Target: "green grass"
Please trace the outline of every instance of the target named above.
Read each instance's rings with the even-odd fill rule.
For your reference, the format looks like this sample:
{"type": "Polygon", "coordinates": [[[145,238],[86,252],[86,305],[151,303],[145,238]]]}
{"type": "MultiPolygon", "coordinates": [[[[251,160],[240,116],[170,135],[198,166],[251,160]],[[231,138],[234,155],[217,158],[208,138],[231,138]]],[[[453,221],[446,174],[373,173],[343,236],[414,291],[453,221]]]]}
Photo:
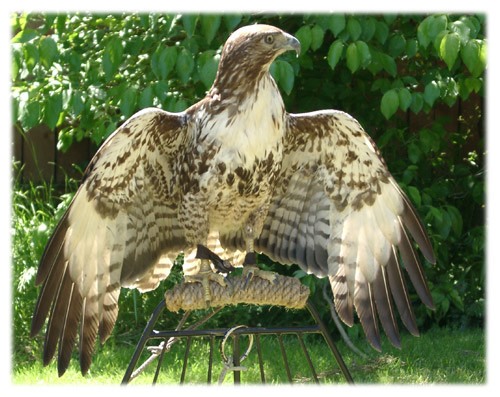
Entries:
{"type": "MultiPolygon", "coordinates": [[[[437,328],[424,333],[419,339],[407,334],[402,334],[403,350],[396,350],[384,337],[382,354],[369,350],[367,343],[361,339],[354,343],[370,354],[364,359],[351,352],[341,341],[336,343],[356,383],[373,384],[485,384],[485,345],[483,330],[455,331],[437,328]]],[[[13,363],[12,380],[14,384],[119,384],[134,350],[132,346],[109,346],[98,347],[90,372],[85,378],[80,375],[77,360],[73,359],[67,372],[62,378],[58,378],[55,362],[43,369],[40,360],[13,363]]],[[[306,345],[321,383],[335,384],[346,383],[333,357],[319,335],[305,335],[306,345]]],[[[283,384],[288,382],[279,346],[274,336],[262,336],[261,340],[267,384],[283,384]]],[[[193,340],[187,367],[186,382],[192,384],[205,384],[207,380],[209,345],[208,339],[193,340]]],[[[284,335],[283,339],[294,383],[312,383],[311,374],[296,335],[284,335]]],[[[162,384],[177,384],[180,380],[185,348],[185,340],[174,345],[171,351],[166,353],[158,382],[162,384]]],[[[255,345],[249,356],[242,364],[249,369],[241,374],[242,384],[260,384],[260,373],[255,345]]],[[[222,368],[219,350],[220,338],[215,338],[212,383],[216,383],[222,368]]],[[[156,361],[134,380],[132,384],[151,384],[156,366],[156,361]]],[[[224,384],[233,384],[232,374],[227,374],[224,384]]],[[[246,349],[247,339],[242,337],[242,349],[246,349]]],[[[148,356],[144,352],[141,362],[148,356]]]]}

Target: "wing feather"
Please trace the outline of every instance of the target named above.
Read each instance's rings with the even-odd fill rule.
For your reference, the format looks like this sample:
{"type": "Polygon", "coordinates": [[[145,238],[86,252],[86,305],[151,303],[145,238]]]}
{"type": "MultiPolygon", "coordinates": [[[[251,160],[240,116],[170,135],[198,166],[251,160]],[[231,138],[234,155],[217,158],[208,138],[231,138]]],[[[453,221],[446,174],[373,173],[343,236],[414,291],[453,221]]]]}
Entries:
{"type": "MultiPolygon", "coordinates": [[[[64,311],[64,316],[62,322],[62,327],[59,341],[58,358],[58,372],[59,376],[63,375],[68,367],[74,347],[78,330],[78,324],[81,318],[83,301],[76,285],[71,279],[69,270],[65,275],[64,283],[69,285],[69,294],[67,302],[67,307],[64,307],[65,302],[61,301],[64,311]]],[[[60,296],[61,299],[64,296],[60,296]]]]}
{"type": "Polygon", "coordinates": [[[402,271],[402,267],[399,261],[398,255],[395,247],[393,247],[392,252],[387,265],[387,271],[390,289],[399,313],[406,328],[415,336],[419,336],[419,334],[413,310],[411,303],[405,278],[402,271]]]}
{"type": "Polygon", "coordinates": [[[373,283],[373,292],[375,299],[376,305],[380,320],[386,334],[393,345],[401,350],[401,345],[398,327],[397,324],[396,316],[393,309],[390,296],[390,289],[386,267],[379,265],[377,275],[373,283]]]}
{"type": "Polygon", "coordinates": [[[411,203],[392,177],[374,142],[351,116],[339,111],[321,111],[297,115],[288,114],[282,172],[262,234],[256,241],[256,248],[283,263],[296,263],[303,269],[321,277],[328,274],[334,297],[336,311],[346,324],[353,325],[353,308],[355,308],[368,340],[377,351],[381,348],[378,324],[379,319],[392,344],[401,347],[395,312],[391,300],[391,295],[404,324],[414,335],[418,333],[405,279],[399,259],[400,254],[410,278],[420,298],[428,307],[433,308],[432,298],[412,237],[428,261],[435,262],[431,244],[424,227],[411,203]]]}
{"type": "Polygon", "coordinates": [[[36,285],[42,285],[32,321],[31,336],[38,334],[49,314],[44,349],[44,365],[51,361],[58,345],[58,371],[61,376],[68,367],[78,333],[81,372],[85,375],[90,365],[98,334],[103,343],[109,336],[114,326],[118,312],[118,299],[121,286],[140,287],[145,290],[156,288],[160,280],[167,276],[172,265],[168,257],[169,253],[177,253],[183,249],[184,236],[176,217],[171,216],[176,207],[177,187],[172,181],[172,161],[178,154],[177,146],[186,138],[186,117],[185,113],[173,114],[156,109],[146,109],[131,117],[104,143],[89,164],[80,187],[49,241],[42,257],[36,278],[36,285]]]}

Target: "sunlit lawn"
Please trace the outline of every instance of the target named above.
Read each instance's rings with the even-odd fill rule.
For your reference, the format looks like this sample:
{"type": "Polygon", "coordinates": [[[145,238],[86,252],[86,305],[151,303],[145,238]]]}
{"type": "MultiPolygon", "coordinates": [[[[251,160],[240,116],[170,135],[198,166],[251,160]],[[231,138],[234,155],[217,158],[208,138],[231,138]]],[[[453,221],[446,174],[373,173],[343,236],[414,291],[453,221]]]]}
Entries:
{"type": "MultiPolygon", "coordinates": [[[[356,383],[414,384],[451,383],[477,384],[485,382],[485,343],[483,330],[453,331],[435,328],[422,334],[419,339],[407,334],[402,334],[403,350],[397,350],[383,337],[383,354],[372,351],[364,340],[355,341],[358,347],[369,353],[367,359],[354,354],[341,340],[336,343],[356,383]]],[[[120,384],[134,348],[130,346],[110,347],[106,345],[98,348],[89,374],[85,378],[80,375],[76,356],[63,378],[58,378],[55,362],[44,368],[39,360],[13,364],[12,382],[16,384],[120,384]]],[[[305,335],[304,340],[321,383],[345,383],[344,379],[332,354],[319,335],[305,335]]],[[[275,336],[260,336],[266,381],[270,384],[283,384],[288,382],[280,349],[275,336]]],[[[185,383],[206,384],[208,371],[209,339],[193,340],[187,365],[185,383]]],[[[311,373],[297,337],[293,335],[283,335],[283,341],[294,383],[313,382],[311,373]]],[[[180,380],[185,350],[185,339],[172,347],[165,355],[157,383],[177,384],[180,380]]],[[[248,358],[242,364],[249,369],[241,374],[241,383],[261,383],[257,352],[255,345],[248,358]]],[[[221,339],[215,338],[212,383],[217,383],[222,367],[219,349],[221,339]]],[[[131,382],[151,384],[156,367],[156,361],[131,382]]],[[[233,375],[229,372],[223,383],[233,383],[233,375]]],[[[241,337],[242,350],[247,348],[247,337],[241,337]]],[[[144,353],[140,361],[145,359],[149,353],[144,353]]]]}

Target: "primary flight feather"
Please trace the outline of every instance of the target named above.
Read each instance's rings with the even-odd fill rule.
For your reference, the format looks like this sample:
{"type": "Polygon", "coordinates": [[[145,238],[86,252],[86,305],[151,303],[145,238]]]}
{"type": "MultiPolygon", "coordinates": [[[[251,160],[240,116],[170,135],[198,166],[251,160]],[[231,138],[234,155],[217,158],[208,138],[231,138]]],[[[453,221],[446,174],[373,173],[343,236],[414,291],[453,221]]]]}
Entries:
{"type": "Polygon", "coordinates": [[[78,334],[81,372],[85,374],[89,368],[98,334],[103,343],[112,332],[118,312],[118,297],[122,286],[146,291],[154,289],[168,276],[174,260],[181,251],[185,253],[184,274],[193,281],[214,280],[224,285],[223,277],[213,272],[200,271],[205,261],[195,257],[198,244],[223,250],[226,258],[244,258],[243,265],[253,276],[274,279],[255,268],[254,250],[284,264],[298,264],[302,269],[319,277],[329,277],[338,314],[346,324],[353,325],[353,307],[373,348],[381,349],[377,316],[394,346],[401,346],[392,300],[396,306],[406,327],[414,334],[418,333],[401,264],[402,260],[418,295],[429,308],[434,306],[413,240],[430,263],[435,262],[431,244],[415,209],[392,177],[375,144],[355,119],[342,111],[326,110],[303,114],[287,114],[278,87],[268,71],[276,56],[288,50],[300,51],[299,40],[275,27],[264,25],[251,25],[239,29],[230,36],[223,49],[214,83],[204,99],[181,113],[171,113],[158,109],[145,109],[134,115],[106,140],[89,164],[79,189],[53,234],[42,257],[36,278],[36,285],[42,285],[32,322],[32,337],[40,332],[48,316],[43,355],[44,364],[48,364],[57,351],[59,375],[67,369],[78,334]]]}

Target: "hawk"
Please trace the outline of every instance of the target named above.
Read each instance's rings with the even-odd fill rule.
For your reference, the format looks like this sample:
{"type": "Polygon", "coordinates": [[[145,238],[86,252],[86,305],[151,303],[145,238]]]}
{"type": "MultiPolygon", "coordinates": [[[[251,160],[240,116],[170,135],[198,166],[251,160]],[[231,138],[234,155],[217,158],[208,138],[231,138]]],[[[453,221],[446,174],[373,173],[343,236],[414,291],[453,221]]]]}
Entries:
{"type": "Polygon", "coordinates": [[[348,325],[353,325],[353,306],[374,349],[381,350],[377,315],[390,341],[400,348],[400,340],[392,299],[411,334],[419,335],[401,265],[402,261],[419,297],[428,308],[435,307],[413,242],[429,262],[436,263],[427,234],[413,206],[391,175],[374,142],[355,119],[342,111],[326,110],[297,114],[287,113],[278,88],[269,71],[273,60],[285,51],[300,51],[300,43],[296,38],[273,26],[252,24],[235,31],[224,45],[214,83],[204,99],[180,113],[171,113],[155,108],[143,109],[122,124],[103,144],[90,162],[77,192],[50,239],[42,256],[36,278],[36,285],[42,285],[32,321],[31,336],[39,334],[48,316],[43,354],[44,366],[52,360],[58,344],[58,370],[60,377],[68,367],[78,332],[81,373],[86,374],[90,366],[97,334],[103,344],[113,329],[118,313],[118,299],[121,287],[136,288],[142,292],[154,289],[168,276],[174,259],[184,251],[183,270],[188,281],[227,283],[222,275],[212,271],[207,260],[195,258],[198,244],[224,251],[226,258],[243,258],[244,270],[248,275],[273,280],[273,275],[257,270],[254,252],[263,253],[281,264],[298,264],[305,272],[329,278],[338,315],[348,325]]]}

